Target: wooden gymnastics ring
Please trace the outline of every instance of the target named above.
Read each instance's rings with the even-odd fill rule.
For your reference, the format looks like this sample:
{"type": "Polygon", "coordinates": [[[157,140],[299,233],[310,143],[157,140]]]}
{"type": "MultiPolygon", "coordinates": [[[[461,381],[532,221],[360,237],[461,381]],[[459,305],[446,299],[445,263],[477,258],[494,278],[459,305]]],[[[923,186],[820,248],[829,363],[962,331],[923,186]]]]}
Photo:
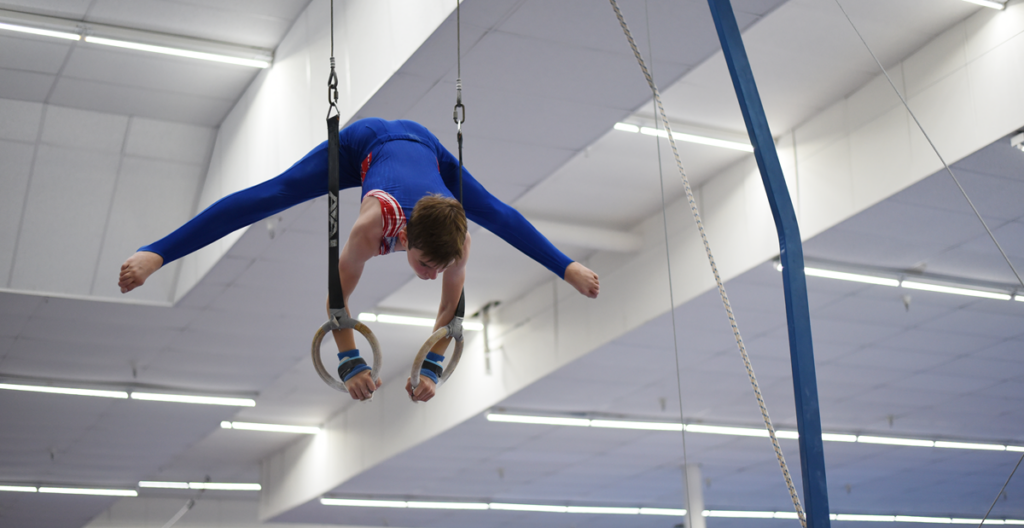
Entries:
{"type": "Polygon", "coordinates": [[[457,367],[463,351],[464,341],[462,324],[463,318],[456,315],[449,324],[437,330],[428,338],[419,351],[414,360],[410,376],[411,387],[414,391],[419,383],[420,372],[427,355],[435,344],[442,339],[450,337],[456,341],[449,363],[444,369],[439,379],[438,385],[444,383],[451,375],[457,367]]]}
{"type": "Polygon", "coordinates": [[[379,372],[382,365],[382,357],[378,340],[370,329],[365,324],[346,315],[333,317],[322,325],[315,333],[312,343],[312,359],[316,372],[327,385],[342,392],[348,392],[344,382],[338,380],[327,371],[322,362],[320,355],[321,343],[329,331],[340,329],[352,329],[363,335],[370,344],[373,355],[373,360],[370,373],[375,384],[379,378],[379,372]]]}

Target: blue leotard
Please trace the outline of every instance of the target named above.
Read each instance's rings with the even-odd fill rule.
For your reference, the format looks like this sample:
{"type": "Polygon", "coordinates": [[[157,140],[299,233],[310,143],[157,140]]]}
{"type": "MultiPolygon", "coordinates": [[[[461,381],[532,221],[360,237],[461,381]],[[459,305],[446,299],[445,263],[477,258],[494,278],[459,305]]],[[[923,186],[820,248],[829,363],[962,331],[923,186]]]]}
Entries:
{"type": "MultiPolygon", "coordinates": [[[[458,160],[423,126],[411,121],[369,118],[360,120],[340,131],[340,189],[362,187],[363,198],[370,195],[381,201],[385,238],[381,242],[381,255],[392,251],[395,237],[418,200],[429,193],[453,196],[459,192],[458,160]]],[[[222,198],[166,237],[139,250],[160,254],[166,264],[197,250],[230,233],[295,205],[327,194],[327,144],[326,140],[277,177],[222,198]]],[[[566,267],[573,261],[556,248],[519,213],[490,194],[469,172],[463,170],[463,204],[468,218],[494,233],[562,278],[566,267]]]]}

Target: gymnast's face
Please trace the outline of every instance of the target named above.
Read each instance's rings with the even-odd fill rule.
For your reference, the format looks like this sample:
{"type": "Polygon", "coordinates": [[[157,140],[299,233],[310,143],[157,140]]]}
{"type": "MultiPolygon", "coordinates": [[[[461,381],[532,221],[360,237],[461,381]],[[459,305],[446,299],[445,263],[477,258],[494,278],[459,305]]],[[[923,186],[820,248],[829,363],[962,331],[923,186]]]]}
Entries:
{"type": "Polygon", "coordinates": [[[445,267],[435,265],[425,260],[422,251],[416,248],[409,248],[406,252],[409,264],[418,277],[422,280],[432,280],[436,279],[439,273],[443,273],[445,267]]]}

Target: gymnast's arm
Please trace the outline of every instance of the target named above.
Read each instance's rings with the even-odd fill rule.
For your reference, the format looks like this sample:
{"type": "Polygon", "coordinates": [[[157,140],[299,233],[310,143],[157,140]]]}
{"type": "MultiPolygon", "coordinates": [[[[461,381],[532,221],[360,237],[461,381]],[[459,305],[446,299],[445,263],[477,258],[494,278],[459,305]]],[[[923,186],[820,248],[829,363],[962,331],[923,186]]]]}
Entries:
{"type": "MultiPolygon", "coordinates": [[[[598,296],[600,287],[598,275],[581,264],[572,260],[559,250],[517,211],[493,196],[463,168],[463,204],[468,218],[492,232],[566,281],[587,297],[594,298],[598,296]]],[[[439,161],[442,177],[447,187],[457,196],[458,192],[458,160],[442,146],[439,161]]]]}
{"type": "MultiPolygon", "coordinates": [[[[378,253],[383,232],[379,200],[371,197],[362,201],[359,214],[340,253],[338,262],[339,272],[345,304],[346,314],[349,309],[348,299],[358,283],[366,262],[378,253]]],[[[381,384],[379,379],[375,384],[368,370],[357,374],[346,382],[346,388],[353,399],[360,400],[368,399],[381,384]]],[[[339,352],[345,352],[356,348],[353,329],[332,330],[339,352]]]]}
{"type": "MultiPolygon", "coordinates": [[[[461,258],[443,271],[441,299],[434,327],[434,332],[447,325],[453,320],[462,294],[466,276],[466,270],[471,248],[471,236],[467,231],[463,249],[463,253],[461,258]]],[[[434,396],[436,388],[435,383],[422,374],[414,392],[411,386],[411,380],[407,380],[406,389],[413,401],[428,401],[434,396]]],[[[431,352],[443,356],[452,338],[445,338],[440,340],[431,348],[431,352]]]]}

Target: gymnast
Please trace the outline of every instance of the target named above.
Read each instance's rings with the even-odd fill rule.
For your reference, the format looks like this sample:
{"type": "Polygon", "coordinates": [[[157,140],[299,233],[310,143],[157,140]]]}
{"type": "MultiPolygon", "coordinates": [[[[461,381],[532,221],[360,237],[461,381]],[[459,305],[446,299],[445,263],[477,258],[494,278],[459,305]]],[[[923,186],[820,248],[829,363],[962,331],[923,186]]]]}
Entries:
{"type": "MultiPolygon", "coordinates": [[[[433,280],[442,274],[442,293],[434,330],[447,325],[453,318],[463,287],[471,243],[466,217],[494,233],[559,276],[587,297],[596,298],[599,292],[598,274],[564,255],[515,210],[492,195],[463,169],[463,204],[454,197],[459,189],[459,161],[423,126],[411,121],[371,118],[359,120],[339,132],[340,189],[361,187],[362,197],[359,214],[340,253],[338,264],[345,302],[359,281],[365,263],[375,256],[404,251],[410,266],[420,280],[433,280]]],[[[327,194],[327,144],[326,140],[279,176],[224,197],[164,238],[141,248],[120,267],[119,286],[123,294],[143,285],[147,278],[159,268],[201,248],[234,231],[300,203],[327,194]]],[[[334,330],[340,358],[339,374],[353,399],[367,400],[382,382],[372,380],[369,365],[358,355],[352,329],[334,330]]],[[[448,339],[439,341],[429,354],[418,385],[413,392],[410,379],[405,388],[414,402],[432,399],[448,339]]]]}

